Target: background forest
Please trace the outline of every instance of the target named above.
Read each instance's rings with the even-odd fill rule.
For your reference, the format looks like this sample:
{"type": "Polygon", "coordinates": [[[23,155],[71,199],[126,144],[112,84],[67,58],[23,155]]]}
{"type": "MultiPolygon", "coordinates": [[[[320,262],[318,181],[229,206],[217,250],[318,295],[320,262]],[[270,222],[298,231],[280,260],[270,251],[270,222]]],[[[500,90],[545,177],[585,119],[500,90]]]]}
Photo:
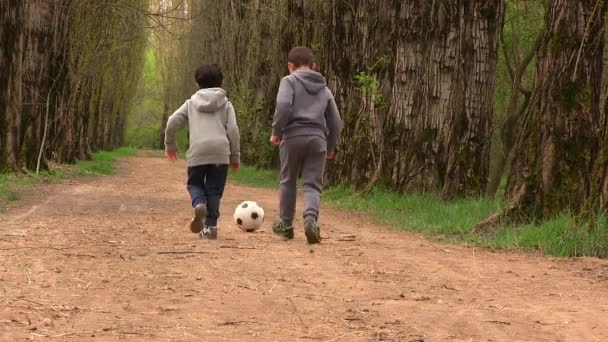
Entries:
{"type": "MultiPolygon", "coordinates": [[[[0,3],[0,169],[7,174],[48,168],[49,162],[68,163],[90,158],[91,152],[125,146],[147,149],[162,149],[164,125],[168,116],[196,90],[192,70],[201,63],[218,62],[225,72],[225,86],[236,109],[241,130],[243,163],[265,169],[276,167],[277,152],[267,143],[279,80],[286,74],[286,54],[292,46],[307,45],[314,49],[318,63],[336,97],[345,124],[337,159],[328,167],[327,180],[334,188],[327,195],[351,198],[345,206],[357,210],[364,191],[377,201],[396,203],[395,208],[373,207],[380,217],[390,221],[394,211],[427,205],[424,217],[444,217],[444,222],[428,223],[411,213],[405,219],[438,233],[447,233],[440,227],[455,226],[448,234],[470,232],[510,239],[515,226],[545,227],[527,236],[528,243],[542,249],[543,241],[559,236],[555,254],[608,256],[608,234],[604,213],[608,205],[608,125],[604,43],[606,3],[599,0],[433,0],[332,0],[128,0],[7,0],[0,3]],[[447,202],[458,209],[443,211],[447,202]]],[[[181,132],[181,150],[185,151],[188,132],[181,132]]]]}

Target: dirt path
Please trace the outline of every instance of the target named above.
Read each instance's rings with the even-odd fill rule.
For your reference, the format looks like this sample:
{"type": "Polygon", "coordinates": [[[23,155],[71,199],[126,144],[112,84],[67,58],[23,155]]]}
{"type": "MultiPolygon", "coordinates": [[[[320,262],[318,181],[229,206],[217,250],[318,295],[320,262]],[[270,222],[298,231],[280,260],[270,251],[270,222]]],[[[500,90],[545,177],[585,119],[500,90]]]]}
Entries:
{"type": "Polygon", "coordinates": [[[608,341],[608,262],[591,259],[560,260],[530,255],[494,253],[478,249],[435,244],[411,234],[394,232],[348,213],[325,209],[322,222],[325,243],[310,250],[300,229],[294,242],[281,242],[271,235],[269,219],[260,233],[243,234],[230,223],[231,210],[242,200],[255,199],[266,209],[268,219],[276,217],[276,192],[231,185],[227,188],[220,241],[200,241],[186,229],[190,213],[184,186],[184,164],[169,165],[162,159],[134,158],[121,161],[119,174],[91,181],[44,187],[0,217],[0,340],[14,341],[52,337],[56,340],[84,341],[129,339],[138,341],[201,340],[285,341],[290,340],[348,341],[444,341],[455,340],[546,341],[608,341]]]}

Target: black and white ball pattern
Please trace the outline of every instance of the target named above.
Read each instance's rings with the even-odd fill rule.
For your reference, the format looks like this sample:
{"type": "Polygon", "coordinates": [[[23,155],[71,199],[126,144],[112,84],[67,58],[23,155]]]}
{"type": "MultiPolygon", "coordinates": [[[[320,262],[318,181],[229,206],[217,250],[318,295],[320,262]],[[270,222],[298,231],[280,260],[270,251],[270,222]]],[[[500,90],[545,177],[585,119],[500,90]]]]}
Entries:
{"type": "Polygon", "coordinates": [[[253,201],[246,201],[239,204],[235,210],[234,215],[234,221],[241,230],[248,232],[252,232],[260,228],[264,220],[264,210],[253,201]]]}

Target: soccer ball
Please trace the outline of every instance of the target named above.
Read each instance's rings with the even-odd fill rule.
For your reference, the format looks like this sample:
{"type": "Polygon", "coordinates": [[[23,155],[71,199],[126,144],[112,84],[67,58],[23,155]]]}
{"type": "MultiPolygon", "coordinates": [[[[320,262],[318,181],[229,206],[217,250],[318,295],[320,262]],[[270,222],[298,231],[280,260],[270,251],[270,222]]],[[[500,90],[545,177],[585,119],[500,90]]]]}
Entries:
{"type": "Polygon", "coordinates": [[[234,215],[234,221],[239,228],[244,231],[248,232],[252,232],[256,230],[261,226],[264,221],[264,210],[258,206],[256,202],[250,201],[245,201],[240,204],[235,210],[234,215]]]}

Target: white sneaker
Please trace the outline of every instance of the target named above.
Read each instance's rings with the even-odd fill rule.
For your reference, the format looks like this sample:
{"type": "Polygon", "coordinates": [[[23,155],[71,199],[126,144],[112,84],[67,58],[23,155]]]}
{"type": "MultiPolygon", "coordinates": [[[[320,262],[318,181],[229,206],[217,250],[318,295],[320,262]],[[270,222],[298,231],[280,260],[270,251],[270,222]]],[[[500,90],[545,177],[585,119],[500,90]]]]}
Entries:
{"type": "Polygon", "coordinates": [[[206,219],[207,213],[207,209],[205,204],[198,204],[194,209],[193,219],[192,220],[190,224],[190,229],[192,233],[200,233],[204,226],[204,220],[206,219]]]}
{"type": "Polygon", "coordinates": [[[213,240],[217,239],[218,233],[218,227],[216,226],[208,226],[204,225],[200,234],[201,239],[204,239],[213,240]]]}

